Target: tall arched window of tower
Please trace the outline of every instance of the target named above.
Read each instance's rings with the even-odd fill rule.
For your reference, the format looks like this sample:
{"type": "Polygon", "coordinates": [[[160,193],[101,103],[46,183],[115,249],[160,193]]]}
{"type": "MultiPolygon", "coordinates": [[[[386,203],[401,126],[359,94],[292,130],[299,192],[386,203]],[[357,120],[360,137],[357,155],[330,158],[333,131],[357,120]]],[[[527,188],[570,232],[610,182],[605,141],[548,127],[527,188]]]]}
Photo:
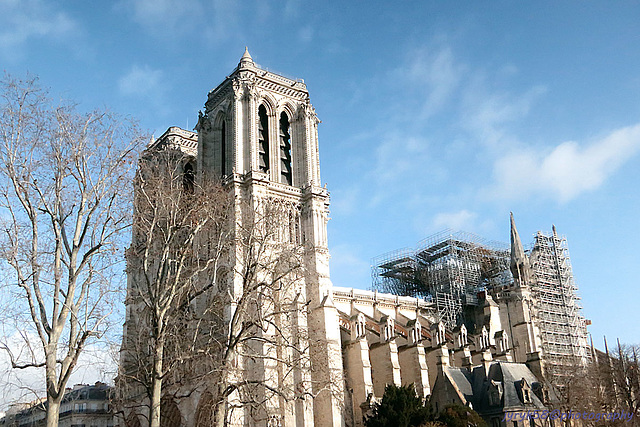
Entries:
{"type": "Polygon", "coordinates": [[[183,172],[183,188],[186,193],[191,194],[194,192],[195,178],[195,174],[193,164],[190,162],[184,165],[183,172]]]}
{"type": "Polygon", "coordinates": [[[291,142],[289,118],[285,112],[282,112],[280,118],[280,130],[279,134],[280,156],[280,182],[284,184],[293,185],[292,178],[291,142]]]}
{"type": "Polygon", "coordinates": [[[221,150],[221,175],[223,176],[227,175],[227,170],[226,166],[227,162],[226,157],[226,151],[227,147],[226,140],[226,120],[223,120],[221,124],[221,146],[220,144],[221,150]]]}
{"type": "Polygon", "coordinates": [[[260,105],[258,112],[258,167],[260,172],[267,173],[269,172],[269,132],[268,117],[266,108],[264,105],[260,105]]]}

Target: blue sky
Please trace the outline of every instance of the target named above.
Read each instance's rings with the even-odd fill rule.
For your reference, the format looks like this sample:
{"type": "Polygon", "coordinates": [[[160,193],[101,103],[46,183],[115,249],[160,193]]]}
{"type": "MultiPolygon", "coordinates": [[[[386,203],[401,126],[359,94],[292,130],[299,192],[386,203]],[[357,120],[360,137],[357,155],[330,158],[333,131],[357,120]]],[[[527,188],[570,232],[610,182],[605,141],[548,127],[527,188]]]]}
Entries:
{"type": "Polygon", "coordinates": [[[594,340],[599,344],[603,335],[632,343],[640,343],[638,324],[638,243],[640,239],[640,172],[640,3],[628,1],[450,2],[341,2],[190,0],[127,0],[108,2],[24,0],[0,0],[0,67],[13,75],[36,74],[55,96],[78,101],[83,108],[106,107],[138,118],[143,126],[159,136],[168,126],[193,127],[208,93],[236,66],[246,44],[256,62],[270,70],[305,79],[320,120],[321,169],[332,195],[332,219],[329,226],[332,278],[336,286],[369,288],[371,258],[397,248],[409,246],[446,227],[472,232],[492,240],[509,240],[509,211],[513,211],[525,245],[539,228],[548,232],[553,224],[568,238],[574,272],[594,340]]]}

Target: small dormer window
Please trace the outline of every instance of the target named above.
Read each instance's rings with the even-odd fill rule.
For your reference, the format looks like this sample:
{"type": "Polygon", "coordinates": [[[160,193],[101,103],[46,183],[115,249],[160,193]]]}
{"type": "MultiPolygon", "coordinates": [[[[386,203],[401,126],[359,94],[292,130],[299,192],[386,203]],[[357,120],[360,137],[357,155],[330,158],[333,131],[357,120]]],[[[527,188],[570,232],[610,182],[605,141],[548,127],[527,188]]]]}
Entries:
{"type": "Polygon", "coordinates": [[[521,399],[524,404],[528,404],[532,403],[532,395],[531,397],[532,392],[531,388],[527,382],[523,377],[518,383],[519,383],[519,387],[518,388],[520,389],[521,399]]]}

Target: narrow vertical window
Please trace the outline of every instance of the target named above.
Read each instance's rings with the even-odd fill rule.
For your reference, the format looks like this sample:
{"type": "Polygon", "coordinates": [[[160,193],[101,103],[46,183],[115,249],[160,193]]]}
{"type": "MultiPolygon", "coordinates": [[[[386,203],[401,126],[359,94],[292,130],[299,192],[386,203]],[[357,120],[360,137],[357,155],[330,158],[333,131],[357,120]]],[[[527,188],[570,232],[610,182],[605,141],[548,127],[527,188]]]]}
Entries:
{"type": "Polygon", "coordinates": [[[191,163],[187,163],[184,167],[183,172],[183,187],[185,192],[191,195],[194,191],[195,179],[195,175],[193,166],[191,163]]]}
{"type": "Polygon", "coordinates": [[[259,120],[258,121],[258,153],[259,171],[261,172],[268,173],[269,169],[269,141],[268,122],[268,118],[265,106],[261,105],[258,111],[259,120]]]}
{"type": "Polygon", "coordinates": [[[291,153],[291,146],[290,127],[289,120],[285,112],[282,112],[280,119],[280,133],[279,131],[280,147],[281,177],[280,182],[288,185],[292,185],[291,153]]]}
{"type": "Polygon", "coordinates": [[[221,175],[224,176],[227,174],[226,167],[226,122],[227,121],[223,120],[221,126],[221,175]]]}

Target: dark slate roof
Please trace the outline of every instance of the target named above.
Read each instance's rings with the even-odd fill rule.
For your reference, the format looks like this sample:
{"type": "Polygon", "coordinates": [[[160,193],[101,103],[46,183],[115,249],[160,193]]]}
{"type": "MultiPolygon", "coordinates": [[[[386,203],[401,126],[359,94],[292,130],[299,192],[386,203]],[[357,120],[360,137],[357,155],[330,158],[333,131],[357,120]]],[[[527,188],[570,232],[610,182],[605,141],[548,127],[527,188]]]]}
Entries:
{"type": "Polygon", "coordinates": [[[66,392],[63,401],[65,402],[69,401],[86,400],[108,400],[112,391],[111,387],[105,384],[101,383],[97,383],[94,385],[88,385],[66,392]]]}
{"type": "MultiPolygon", "coordinates": [[[[524,407],[519,397],[515,383],[523,379],[523,377],[530,387],[535,383],[539,381],[526,365],[521,363],[505,362],[500,361],[499,363],[504,379],[504,405],[505,409],[512,407],[524,407]]],[[[532,404],[537,407],[544,408],[543,404],[533,392],[530,393],[532,404]]]]}
{"type": "Polygon", "coordinates": [[[472,378],[471,374],[468,369],[452,367],[448,367],[446,372],[450,379],[453,382],[463,395],[467,401],[472,401],[473,397],[473,393],[472,378]]]}
{"type": "Polygon", "coordinates": [[[485,376],[484,368],[480,366],[474,367],[472,371],[466,368],[449,367],[445,368],[448,377],[462,393],[467,401],[471,403],[474,409],[480,413],[489,413],[497,411],[506,411],[529,408],[536,408],[543,409],[544,405],[534,393],[530,392],[531,403],[525,405],[522,401],[519,386],[523,378],[533,390],[533,384],[540,382],[524,363],[493,361],[490,366],[488,376],[485,376]],[[497,383],[502,383],[503,393],[502,405],[498,407],[489,405],[489,391],[492,380],[497,383]]]}

